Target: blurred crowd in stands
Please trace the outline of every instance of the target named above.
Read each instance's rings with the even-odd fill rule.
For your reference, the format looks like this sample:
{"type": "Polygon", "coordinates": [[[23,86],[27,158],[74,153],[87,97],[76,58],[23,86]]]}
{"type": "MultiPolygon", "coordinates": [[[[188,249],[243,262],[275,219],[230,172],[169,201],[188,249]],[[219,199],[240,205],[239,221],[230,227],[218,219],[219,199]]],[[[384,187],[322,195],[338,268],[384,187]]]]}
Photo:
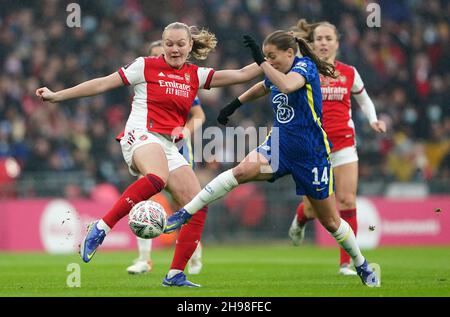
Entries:
{"type": "MultiPolygon", "coordinates": [[[[65,178],[72,172],[80,172],[93,184],[109,182],[121,190],[133,180],[129,175],[118,144],[114,138],[123,128],[130,110],[132,90],[123,87],[100,96],[54,104],[41,102],[34,94],[37,87],[46,86],[53,90],[66,88],[95,77],[107,75],[140,56],[146,55],[149,42],[160,38],[164,26],[174,21],[205,27],[217,35],[219,42],[216,50],[201,64],[218,69],[239,68],[253,61],[249,53],[242,45],[241,36],[250,33],[260,41],[273,30],[290,28],[302,17],[311,22],[326,20],[336,25],[341,35],[339,59],[357,68],[376,106],[379,118],[387,122],[389,131],[384,135],[375,135],[357,104],[353,102],[353,116],[357,131],[361,181],[413,181],[428,182],[436,179],[450,184],[450,31],[449,26],[450,2],[443,0],[414,0],[378,1],[381,8],[381,27],[368,27],[366,23],[368,1],[358,0],[313,1],[309,0],[198,0],[163,0],[146,1],[140,0],[64,1],[0,0],[0,163],[0,178],[7,179],[11,169],[21,169],[19,180],[39,174],[39,181],[44,183],[47,177],[65,178]],[[73,1],[81,5],[81,28],[68,28],[66,6],[73,1]],[[12,167],[10,158],[19,164],[12,167]]],[[[216,126],[218,110],[247,88],[249,84],[225,89],[214,89],[199,95],[207,117],[205,127],[216,126]]],[[[265,99],[252,105],[244,105],[232,118],[230,125],[255,126],[270,126],[273,112],[265,99]]],[[[227,166],[216,162],[199,164],[196,170],[203,184],[227,166]]],[[[74,196],[86,194],[87,189],[67,186],[65,194],[74,196]]]]}

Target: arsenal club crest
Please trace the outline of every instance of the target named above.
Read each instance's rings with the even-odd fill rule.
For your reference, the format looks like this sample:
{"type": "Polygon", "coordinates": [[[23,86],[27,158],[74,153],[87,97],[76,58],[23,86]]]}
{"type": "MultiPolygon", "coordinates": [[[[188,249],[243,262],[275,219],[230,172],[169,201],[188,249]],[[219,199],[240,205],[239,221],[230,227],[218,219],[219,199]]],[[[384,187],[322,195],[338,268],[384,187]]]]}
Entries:
{"type": "Polygon", "coordinates": [[[185,73],[184,78],[185,76],[185,81],[188,83],[190,83],[190,75],[187,73],[185,73]]]}

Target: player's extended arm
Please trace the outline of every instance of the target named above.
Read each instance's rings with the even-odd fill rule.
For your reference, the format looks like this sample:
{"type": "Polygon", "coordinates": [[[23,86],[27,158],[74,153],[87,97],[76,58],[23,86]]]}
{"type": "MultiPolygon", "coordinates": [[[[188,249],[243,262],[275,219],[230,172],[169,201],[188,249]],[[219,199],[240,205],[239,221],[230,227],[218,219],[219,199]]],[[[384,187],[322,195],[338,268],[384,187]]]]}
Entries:
{"type": "Polygon", "coordinates": [[[76,98],[91,96],[97,95],[112,89],[122,86],[123,82],[118,72],[113,73],[113,74],[103,77],[90,80],[73,87],[59,91],[55,92],[52,91],[46,87],[38,88],[36,91],[36,95],[40,97],[44,101],[48,101],[54,103],[76,98]]]}
{"type": "Polygon", "coordinates": [[[215,72],[211,81],[210,87],[221,87],[226,86],[243,83],[247,82],[263,74],[262,69],[255,63],[246,66],[238,70],[220,70],[215,72]]]}
{"type": "Polygon", "coordinates": [[[185,125],[185,129],[187,129],[191,135],[205,122],[206,118],[205,114],[201,106],[199,105],[197,106],[192,106],[191,111],[190,110],[191,116],[185,125]]]}
{"type": "Polygon", "coordinates": [[[261,81],[250,88],[238,97],[241,103],[247,103],[251,101],[255,100],[268,94],[269,91],[266,88],[263,81],[261,81]]]}
{"type": "Polygon", "coordinates": [[[229,119],[228,117],[232,115],[236,109],[238,109],[242,104],[259,98],[266,95],[268,92],[265,87],[263,80],[253,86],[237,98],[228,104],[223,108],[221,110],[217,119],[220,124],[225,125],[228,123],[229,119]]]}
{"type": "Polygon", "coordinates": [[[382,133],[386,132],[386,126],[384,122],[377,119],[377,115],[376,112],[375,107],[372,101],[364,87],[362,80],[359,74],[355,68],[355,74],[354,83],[352,89],[358,91],[352,93],[357,102],[368,119],[372,129],[379,133],[382,133]]]}

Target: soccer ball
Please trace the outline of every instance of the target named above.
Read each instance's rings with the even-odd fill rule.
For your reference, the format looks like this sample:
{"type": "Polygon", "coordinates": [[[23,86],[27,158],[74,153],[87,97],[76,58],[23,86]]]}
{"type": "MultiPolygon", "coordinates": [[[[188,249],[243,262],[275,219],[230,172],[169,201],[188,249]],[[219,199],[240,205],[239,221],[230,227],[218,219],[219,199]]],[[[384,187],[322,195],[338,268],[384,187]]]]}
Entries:
{"type": "Polygon", "coordinates": [[[157,202],[150,200],[140,202],[133,207],[130,212],[128,222],[130,228],[135,235],[140,238],[146,239],[150,239],[155,238],[162,234],[166,226],[166,213],[164,208],[157,202]]]}

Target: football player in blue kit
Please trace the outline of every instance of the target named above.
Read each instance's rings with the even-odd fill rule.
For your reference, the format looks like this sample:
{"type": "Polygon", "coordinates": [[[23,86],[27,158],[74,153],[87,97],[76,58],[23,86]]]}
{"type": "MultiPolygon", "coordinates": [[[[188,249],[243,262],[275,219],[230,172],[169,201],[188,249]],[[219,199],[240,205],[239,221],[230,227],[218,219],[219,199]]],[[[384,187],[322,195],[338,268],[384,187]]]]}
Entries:
{"type": "Polygon", "coordinates": [[[165,232],[171,232],[188,221],[196,211],[218,199],[242,183],[266,180],[272,182],[279,178],[290,174],[295,182],[297,195],[306,195],[317,212],[317,217],[321,223],[353,260],[358,274],[364,284],[370,287],[380,286],[378,278],[362,254],[357,244],[355,236],[349,224],[339,216],[336,206],[333,181],[333,172],[330,160],[331,145],[321,124],[322,110],[322,99],[319,74],[336,78],[334,66],[321,60],[314,54],[305,41],[296,38],[289,32],[280,30],[272,33],[263,42],[263,53],[252,37],[244,36],[246,45],[251,49],[253,57],[264,72],[266,78],[252,87],[221,110],[218,119],[219,123],[226,124],[230,115],[243,104],[269,94],[274,113],[273,127],[266,140],[235,167],[222,173],[214,179],[189,203],[170,217],[165,232]],[[301,57],[297,56],[299,50],[301,57]]]}

